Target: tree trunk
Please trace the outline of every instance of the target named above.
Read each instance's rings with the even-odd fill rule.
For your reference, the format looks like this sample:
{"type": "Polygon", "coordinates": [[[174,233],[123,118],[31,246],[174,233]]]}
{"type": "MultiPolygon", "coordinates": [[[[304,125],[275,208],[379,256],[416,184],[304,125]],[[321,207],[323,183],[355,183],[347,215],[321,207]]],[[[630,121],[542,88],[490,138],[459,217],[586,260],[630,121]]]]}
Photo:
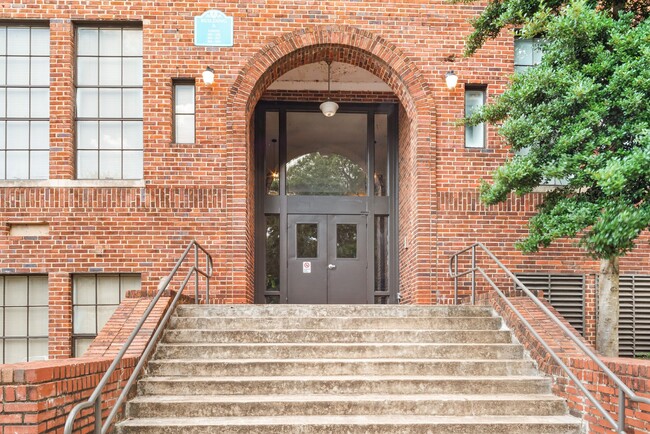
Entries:
{"type": "Polygon", "coordinates": [[[596,332],[596,348],[602,355],[607,356],[614,357],[618,356],[619,297],[619,258],[615,257],[611,259],[601,259],[599,280],[598,281],[598,306],[596,332]]]}

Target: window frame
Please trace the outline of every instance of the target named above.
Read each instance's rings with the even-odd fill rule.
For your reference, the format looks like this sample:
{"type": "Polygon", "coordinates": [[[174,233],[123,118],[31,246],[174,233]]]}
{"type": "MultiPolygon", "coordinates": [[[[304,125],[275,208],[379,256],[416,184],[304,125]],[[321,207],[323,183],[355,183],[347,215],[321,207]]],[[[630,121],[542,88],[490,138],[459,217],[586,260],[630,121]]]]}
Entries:
{"type": "Polygon", "coordinates": [[[197,123],[196,114],[196,80],[193,78],[174,78],[172,81],[172,142],[175,144],[196,144],[196,127],[197,123]],[[193,105],[192,103],[193,112],[179,113],[176,110],[177,103],[176,99],[178,86],[192,86],[193,90],[193,105]],[[192,116],[194,121],[193,124],[193,142],[178,141],[177,120],[177,116],[192,116]]]}
{"type": "Polygon", "coordinates": [[[45,339],[48,343],[48,351],[46,352],[45,359],[39,358],[34,360],[47,360],[49,357],[49,279],[47,274],[0,274],[0,291],[2,291],[2,300],[0,304],[0,309],[2,312],[1,320],[2,319],[0,338],[0,344],[2,347],[2,353],[0,359],[0,364],[6,363],[7,355],[7,341],[16,340],[26,341],[26,362],[32,361],[30,355],[30,341],[37,339],[45,339]],[[6,278],[25,278],[27,282],[26,305],[7,305],[6,288],[6,278]],[[25,321],[26,327],[26,334],[23,336],[6,336],[6,329],[7,319],[6,308],[22,308],[26,309],[25,321]],[[48,312],[48,331],[46,335],[30,335],[30,309],[35,307],[46,308],[48,312]],[[45,278],[48,289],[47,295],[48,299],[47,304],[30,304],[30,288],[32,278],[45,278]]]}
{"type": "Polygon", "coordinates": [[[142,273],[124,272],[122,273],[77,273],[73,274],[71,279],[72,285],[72,319],[71,323],[72,329],[72,357],[79,357],[84,354],[76,354],[77,340],[90,339],[94,340],[99,334],[101,330],[98,326],[98,307],[115,306],[115,311],[125,298],[126,291],[123,298],[122,277],[130,276],[139,278],[141,288],[142,282],[142,273]],[[117,277],[119,282],[118,295],[118,304],[106,303],[98,303],[98,281],[100,276],[105,277],[117,277]],[[95,333],[75,333],[75,307],[94,307],[94,321],[95,333]],[[90,277],[94,277],[94,304],[84,303],[75,303],[75,279],[78,277],[90,277]]]}
{"type": "MultiPolygon", "coordinates": [[[[140,59],[144,71],[144,35],[142,23],[138,22],[76,22],[75,29],[74,75],[74,140],[75,154],[74,159],[76,180],[112,181],[132,180],[144,180],[144,82],[137,85],[130,85],[124,84],[124,59],[140,59]],[[84,29],[104,30],[119,30],[122,39],[125,30],[131,31],[139,29],[143,42],[139,56],[133,55],[125,55],[123,43],[120,50],[120,64],[121,76],[119,85],[100,85],[100,58],[114,58],[118,56],[100,54],[101,46],[99,34],[97,40],[97,54],[79,54],[79,31],[84,29]],[[101,103],[99,95],[103,89],[119,89],[121,102],[120,117],[101,117],[101,103]],[[101,134],[101,122],[120,122],[120,148],[101,149],[101,134]],[[78,99],[79,89],[97,89],[97,111],[96,116],[90,116],[80,117],[78,99]],[[141,117],[124,117],[124,90],[139,89],[142,95],[142,110],[141,117]],[[97,58],[97,84],[91,85],[87,84],[79,85],[79,58],[97,58]],[[118,177],[102,177],[102,170],[101,159],[102,151],[120,151],[120,168],[118,177]],[[124,130],[127,122],[140,122],[142,126],[142,148],[124,148],[124,130]],[[94,122],[97,126],[97,147],[80,148],[79,139],[79,122],[94,122]],[[125,152],[141,152],[142,164],[140,168],[141,174],[139,178],[125,177],[124,172],[125,152]],[[96,177],[80,177],[80,151],[96,151],[96,177]]],[[[142,73],[142,82],[144,78],[142,73]]]]}
{"type": "MultiPolygon", "coordinates": [[[[464,137],[464,148],[468,150],[474,149],[475,150],[483,150],[487,148],[487,126],[485,122],[483,122],[477,125],[471,127],[466,124],[463,133],[464,137]],[[468,128],[481,128],[482,132],[482,142],[481,146],[468,146],[468,128]]],[[[467,84],[464,89],[464,116],[467,117],[468,113],[467,97],[469,92],[481,92],[483,97],[482,99],[481,108],[484,107],[487,102],[487,85],[483,84],[467,84]]]]}
{"type": "Polygon", "coordinates": [[[49,23],[40,21],[14,21],[0,20],[0,26],[5,34],[5,51],[0,56],[5,62],[4,66],[5,80],[4,84],[0,84],[0,89],[4,91],[4,116],[0,117],[0,123],[4,124],[4,137],[1,137],[0,153],[3,157],[0,175],[0,182],[9,181],[19,181],[46,180],[50,178],[49,170],[50,148],[50,99],[51,79],[50,75],[51,61],[51,36],[49,23]],[[28,84],[11,85],[7,83],[9,67],[7,60],[16,57],[27,57],[29,66],[29,77],[28,84]],[[28,91],[28,113],[27,117],[8,116],[7,110],[9,105],[8,100],[9,89],[24,89],[28,91]],[[27,148],[8,148],[7,126],[8,122],[28,122],[28,139],[27,148]],[[28,54],[8,54],[9,41],[7,37],[9,29],[28,29],[30,33],[30,40],[28,54]],[[9,152],[27,152],[27,177],[11,178],[6,177],[8,170],[12,164],[8,158],[9,152]],[[48,68],[48,85],[32,85],[31,70],[34,58],[47,58],[48,68]],[[32,116],[31,110],[32,102],[32,89],[46,89],[48,94],[47,107],[47,117],[32,116]],[[47,55],[32,53],[32,29],[42,29],[48,31],[48,40],[47,55]],[[32,124],[36,122],[47,122],[47,146],[42,148],[32,148],[32,124]],[[33,177],[32,161],[34,152],[41,154],[47,154],[47,162],[44,177],[33,177]]]}

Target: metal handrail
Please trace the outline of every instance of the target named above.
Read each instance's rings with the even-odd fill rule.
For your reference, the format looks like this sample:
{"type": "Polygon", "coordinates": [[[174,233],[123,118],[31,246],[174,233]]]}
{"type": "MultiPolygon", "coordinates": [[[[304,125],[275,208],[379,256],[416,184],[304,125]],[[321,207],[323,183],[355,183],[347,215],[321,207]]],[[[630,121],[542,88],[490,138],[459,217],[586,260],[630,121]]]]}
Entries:
{"type": "Polygon", "coordinates": [[[212,256],[194,239],[187,247],[168,276],[160,282],[157,293],[152,300],[134,329],[122,347],[87,401],[81,402],[74,407],[67,418],[63,434],[72,434],[74,422],[81,411],[87,408],[94,407],[95,426],[94,434],[105,434],[109,431],[112,422],[136,380],[150,353],[155,346],[158,339],[180,299],[183,291],[192,277],[195,276],[195,303],[199,304],[199,280],[201,275],[206,278],[206,302],[209,301],[209,284],[213,269],[212,256]],[[105,421],[102,424],[102,403],[101,396],[103,388],[107,385],[110,378],[121,361],[158,301],[164,293],[192,250],[194,251],[193,264],[189,270],[166,313],[156,328],[131,375],[105,421]],[[205,270],[200,269],[199,252],[205,254],[205,270]]]}
{"type": "Polygon", "coordinates": [[[540,301],[538,297],[525,286],[484,244],[478,242],[457,252],[450,257],[449,266],[449,272],[454,281],[454,302],[458,305],[458,278],[466,275],[471,274],[471,303],[475,304],[476,290],[476,272],[478,271],[540,343],[574,383],[585,395],[611,425],[616,429],[618,434],[625,434],[625,424],[626,396],[628,401],[650,404],[650,399],[639,396],[626,385],[615,373],[610,370],[590,348],[586,345],[555,315],[540,301]],[[611,415],[576,376],[555,352],[535,330],[532,326],[516,308],[481,267],[477,266],[476,255],[477,247],[484,251],[515,283],[566,335],[619,387],[619,398],[618,421],[611,415]],[[458,273],[458,260],[459,256],[471,250],[471,269],[458,273]]]}

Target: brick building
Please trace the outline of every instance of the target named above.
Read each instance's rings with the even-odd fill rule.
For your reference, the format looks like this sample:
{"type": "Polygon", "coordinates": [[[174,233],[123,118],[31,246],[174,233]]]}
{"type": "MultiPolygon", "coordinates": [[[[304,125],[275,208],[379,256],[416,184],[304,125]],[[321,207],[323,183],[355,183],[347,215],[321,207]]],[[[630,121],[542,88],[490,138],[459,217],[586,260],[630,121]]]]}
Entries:
{"type": "MultiPolygon", "coordinates": [[[[0,30],[0,263],[3,363],[80,355],[129,289],[154,290],[190,240],[196,239],[212,253],[215,263],[212,303],[450,303],[454,292],[447,274],[449,254],[475,241],[482,241],[532,287],[546,290],[546,295],[590,339],[594,339],[594,286],[598,265],[568,240],[535,255],[521,255],[512,244],[526,233],[525,223],[543,196],[543,191],[488,209],[480,203],[476,186],[510,155],[492,127],[460,128],[454,121],[503,91],[511,74],[536,63],[535,41],[517,40],[507,31],[470,58],[462,57],[469,19],[481,12],[481,5],[452,5],[442,1],[352,1],[114,2],[87,1],[4,2],[0,30]],[[196,45],[194,18],[215,9],[234,20],[233,45],[220,47],[196,45]],[[334,117],[324,117],[318,107],[329,98],[341,107],[334,117]],[[449,90],[444,79],[453,70],[459,85],[449,90]],[[214,83],[205,83],[202,73],[210,66],[214,83]]],[[[650,253],[646,237],[621,263],[625,291],[622,335],[625,355],[650,350],[650,336],[637,315],[650,301],[650,253]]]]}

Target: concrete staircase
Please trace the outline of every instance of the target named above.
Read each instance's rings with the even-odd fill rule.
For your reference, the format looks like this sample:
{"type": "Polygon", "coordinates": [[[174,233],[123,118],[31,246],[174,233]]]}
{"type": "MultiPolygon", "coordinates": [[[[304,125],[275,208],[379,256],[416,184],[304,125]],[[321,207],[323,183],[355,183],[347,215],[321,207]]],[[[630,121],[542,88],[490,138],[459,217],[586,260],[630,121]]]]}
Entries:
{"type": "Polygon", "coordinates": [[[138,395],[127,406],[127,419],[118,425],[119,434],[280,433],[310,433],[561,434],[582,433],[580,420],[568,415],[564,401],[550,394],[550,379],[541,376],[524,356],[522,346],[513,342],[509,331],[501,329],[501,321],[487,308],[457,306],[253,306],[179,306],[138,388],[138,395]]]}

